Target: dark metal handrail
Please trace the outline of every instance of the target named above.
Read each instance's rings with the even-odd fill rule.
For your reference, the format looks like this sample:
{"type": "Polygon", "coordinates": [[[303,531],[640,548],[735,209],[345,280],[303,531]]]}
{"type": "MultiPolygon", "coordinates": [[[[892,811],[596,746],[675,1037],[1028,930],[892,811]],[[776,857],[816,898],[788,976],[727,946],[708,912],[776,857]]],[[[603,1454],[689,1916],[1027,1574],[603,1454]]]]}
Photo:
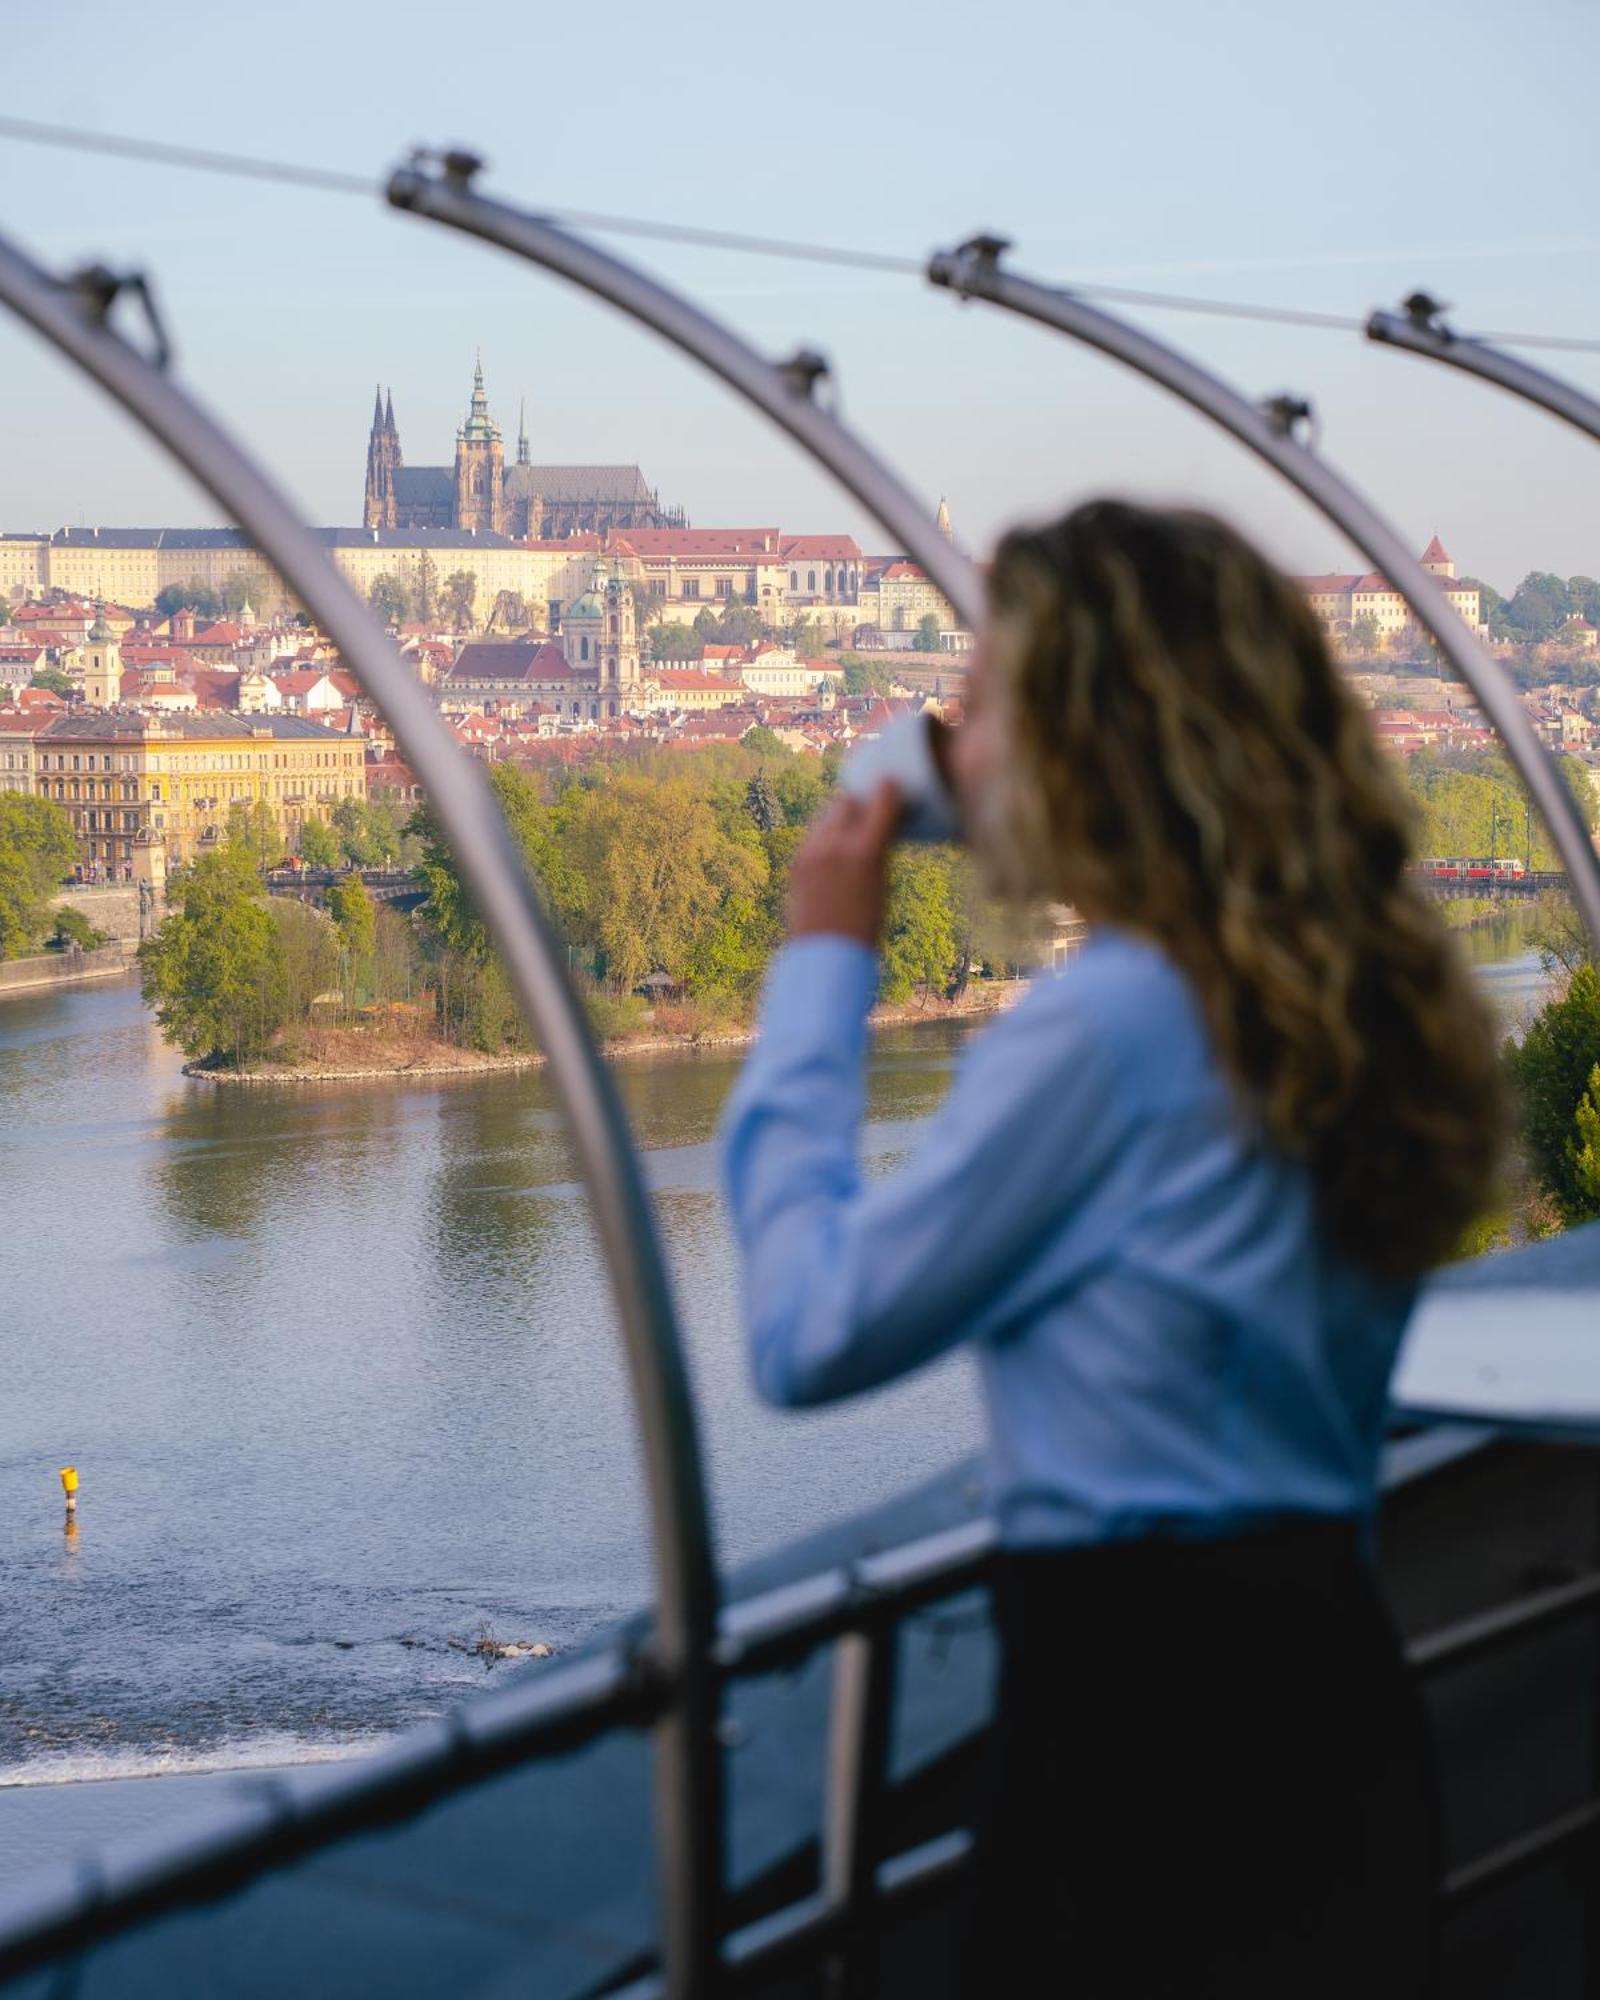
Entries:
{"type": "MultiPolygon", "coordinates": [[[[0,1900],[0,1981],[127,1931],[165,1912],[205,1902],[358,1833],[390,1825],[516,1764],[571,1751],[616,1727],[655,1728],[681,1699],[681,1685],[660,1672],[649,1651],[615,1647],[474,1699],[406,1735],[389,1749],[286,1785],[276,1780],[241,1778],[239,1798],[214,1808],[206,1819],[107,1845],[92,1876],[73,1864],[45,1871],[0,1900]]],[[[984,1585],[995,1542],[993,1523],[985,1520],[917,1539],[892,1551],[748,1598],[723,1613],[715,1655],[718,1684],[799,1663],[822,1647],[854,1636],[873,1648],[880,1713],[887,1716],[895,1630],[904,1619],[933,1603],[984,1585]]],[[[871,1826],[889,1782],[882,1733],[864,1734],[849,1719],[833,1730],[827,1774],[832,1882],[815,1912],[796,1914],[787,1930],[831,1940],[881,1896],[911,1894],[931,1870],[957,1866],[947,1835],[933,1852],[886,1857],[862,1845],[856,1822],[871,1826]],[[838,1873],[844,1853],[856,1856],[845,1883],[838,1873]]],[[[715,1939],[714,1979],[731,1966],[766,1966],[760,1939],[742,1932],[715,1939]]],[[[851,1717],[849,1697],[835,1711],[851,1717]]]]}
{"type": "Polygon", "coordinates": [[[1301,442],[1296,432],[1311,410],[1301,398],[1280,397],[1260,408],[1184,354],[1072,293],[1019,276],[1002,267],[1003,240],[983,236],[929,260],[928,279],[964,298],[986,301],[1064,333],[1144,375],[1216,423],[1287,479],[1390,580],[1462,679],[1472,688],[1526,787],[1569,873],[1571,890],[1596,949],[1600,951],[1600,857],[1555,759],[1539,741],[1511,679],[1476,640],[1395,530],[1349,482],[1301,442]]]}
{"type": "Polygon", "coordinates": [[[1399,312],[1373,311],[1365,328],[1369,340],[1438,361],[1484,380],[1542,408],[1600,442],[1600,399],[1484,340],[1454,332],[1442,318],[1444,307],[1421,291],[1407,299],[1399,312]]]}

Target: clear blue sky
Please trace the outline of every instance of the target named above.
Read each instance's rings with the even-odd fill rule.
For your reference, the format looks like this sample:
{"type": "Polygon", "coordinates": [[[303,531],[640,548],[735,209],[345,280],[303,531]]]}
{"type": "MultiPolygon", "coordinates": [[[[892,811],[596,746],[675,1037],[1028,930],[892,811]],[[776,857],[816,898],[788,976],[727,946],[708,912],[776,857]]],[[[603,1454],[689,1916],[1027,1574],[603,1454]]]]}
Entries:
{"type": "MultiPolygon", "coordinates": [[[[1595,0],[1298,9],[1277,4],[900,4],[815,0],[807,8],[481,5],[457,10],[402,0],[283,0],[271,10],[77,1],[12,16],[0,80],[0,107],[25,116],[378,172],[414,141],[470,141],[494,163],[490,186],[528,202],[616,211],[918,254],[984,226],[1010,234],[1031,271],[1358,312],[1422,283],[1455,303],[1460,323],[1600,336],[1600,141],[1583,93],[1600,45],[1595,0]]],[[[448,460],[480,344],[493,405],[510,437],[525,393],[536,459],[633,461],[697,523],[852,529],[873,549],[885,539],[780,440],[679,359],[552,279],[361,201],[0,143],[0,226],[55,264],[94,253],[157,275],[188,379],[265,453],[319,524],[356,521],[374,379],[391,384],[409,462],[448,460]]],[[[815,341],[839,363],[846,411],[980,551],[1007,522],[1103,489],[1207,500],[1254,528],[1291,565],[1325,567],[1346,557],[1313,515],[1208,429],[1129,377],[1056,339],[900,279],[623,243],[775,351],[815,341]]],[[[1348,335],[1248,327],[1164,314],[1149,319],[1255,393],[1291,387],[1315,396],[1329,456],[1366,483],[1418,546],[1437,529],[1463,567],[1507,589],[1531,566],[1600,574],[1600,453],[1530,410],[1348,335]]],[[[1,326],[0,527],[193,522],[215,513],[20,328],[1,326]]],[[[1600,355],[1554,363],[1600,389],[1600,355]]]]}

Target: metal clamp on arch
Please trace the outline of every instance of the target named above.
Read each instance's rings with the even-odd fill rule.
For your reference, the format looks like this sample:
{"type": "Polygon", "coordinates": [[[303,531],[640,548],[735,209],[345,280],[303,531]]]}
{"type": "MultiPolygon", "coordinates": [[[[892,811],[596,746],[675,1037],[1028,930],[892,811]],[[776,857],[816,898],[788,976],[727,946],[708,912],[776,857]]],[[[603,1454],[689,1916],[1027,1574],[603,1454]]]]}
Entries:
{"type": "Polygon", "coordinates": [[[777,365],[678,293],[621,260],[540,217],[478,194],[471,185],[482,164],[474,155],[454,151],[431,171],[424,154],[392,173],[386,194],[392,205],[489,241],[565,278],[623,311],[699,362],[768,417],[834,476],[897,540],[946,597],[969,630],[981,623],[985,598],[975,566],[945,540],[930,513],[895,473],[814,396],[816,384],[827,372],[827,362],[808,349],[777,365]]]}
{"type": "Polygon", "coordinates": [[[1477,641],[1393,528],[1357,490],[1297,438],[1308,405],[1282,397],[1261,409],[1188,357],[1071,293],[1015,275],[1000,266],[1005,240],[984,235],[929,259],[928,280],[965,298],[981,299],[1053,328],[1132,368],[1207,416],[1279,472],[1391,581],[1462,680],[1471,687],[1524,783],[1566,868],[1573,896],[1597,951],[1600,947],[1600,857],[1554,758],[1539,741],[1511,680],[1477,641]]]}
{"type": "Polygon", "coordinates": [[[1444,306],[1423,291],[1404,299],[1400,312],[1374,311],[1367,322],[1367,339],[1440,362],[1488,382],[1538,406],[1600,442],[1600,401],[1568,382],[1503,351],[1482,339],[1456,333],[1443,321],[1444,306]]]}
{"type": "MultiPolygon", "coordinates": [[[[272,483],[206,412],[161,372],[164,344],[157,329],[157,359],[147,358],[110,329],[109,316],[118,291],[145,287],[98,270],[59,281],[0,239],[0,300],[111,395],[241,526],[329,637],[386,719],[445,831],[531,1025],[544,1051],[609,1269],[642,1437],[656,1571],[651,1663],[669,1694],[656,1725],[659,1841],[670,1990],[677,1997],[708,1990],[705,1879],[714,1879],[721,1840],[721,1764],[715,1737],[718,1683],[711,1659],[717,1620],[717,1582],[696,1424],[667,1276],[644,1183],[624,1116],[524,863],[480,772],[453,742],[418,680],[406,669],[384,633],[272,483]]],[[[180,1847],[151,1870],[173,1902],[184,1900],[196,1858],[180,1847]]],[[[97,1936],[119,1927],[104,1901],[78,1898],[97,1936]]],[[[268,1849],[245,1825],[230,1836],[263,1867],[268,1849]]],[[[442,1783],[454,1754],[446,1740],[433,1760],[442,1783]]],[[[420,1793],[429,1790],[431,1767],[417,1774],[420,1793]]],[[[148,1904],[158,1885],[146,1879],[140,1893],[148,1904]]]]}

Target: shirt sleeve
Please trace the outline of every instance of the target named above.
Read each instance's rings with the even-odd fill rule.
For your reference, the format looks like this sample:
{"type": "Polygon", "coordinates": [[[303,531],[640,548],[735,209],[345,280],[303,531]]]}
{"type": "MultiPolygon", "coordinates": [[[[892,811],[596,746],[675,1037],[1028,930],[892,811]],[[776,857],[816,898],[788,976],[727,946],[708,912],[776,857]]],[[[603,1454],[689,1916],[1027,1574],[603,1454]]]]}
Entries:
{"type": "Polygon", "coordinates": [[[867,1024],[876,983],[876,959],[864,945],[843,938],[812,936],[789,943],[774,961],[763,1003],[760,1035],[723,1120],[724,1172],[744,1266],[746,1319],[755,1384],[768,1401],[794,1407],[852,1395],[915,1369],[962,1341],[998,1331],[1017,1274],[1047,1240],[1071,1224],[1085,1192],[1113,1158],[1124,1123],[1106,1054],[1056,993],[1035,992],[969,1043],[952,1089],[908,1165],[888,1180],[863,1183],[857,1162],[867,1024]]]}

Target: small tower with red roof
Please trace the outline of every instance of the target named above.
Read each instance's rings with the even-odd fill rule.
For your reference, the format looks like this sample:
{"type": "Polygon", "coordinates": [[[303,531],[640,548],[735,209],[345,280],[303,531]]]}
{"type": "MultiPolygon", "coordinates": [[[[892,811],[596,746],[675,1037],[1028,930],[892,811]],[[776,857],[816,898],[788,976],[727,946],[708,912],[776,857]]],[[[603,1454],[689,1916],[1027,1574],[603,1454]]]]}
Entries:
{"type": "Polygon", "coordinates": [[[1421,557],[1421,565],[1428,573],[1441,578],[1454,578],[1456,574],[1456,565],[1443,546],[1436,532],[1421,557]]]}

